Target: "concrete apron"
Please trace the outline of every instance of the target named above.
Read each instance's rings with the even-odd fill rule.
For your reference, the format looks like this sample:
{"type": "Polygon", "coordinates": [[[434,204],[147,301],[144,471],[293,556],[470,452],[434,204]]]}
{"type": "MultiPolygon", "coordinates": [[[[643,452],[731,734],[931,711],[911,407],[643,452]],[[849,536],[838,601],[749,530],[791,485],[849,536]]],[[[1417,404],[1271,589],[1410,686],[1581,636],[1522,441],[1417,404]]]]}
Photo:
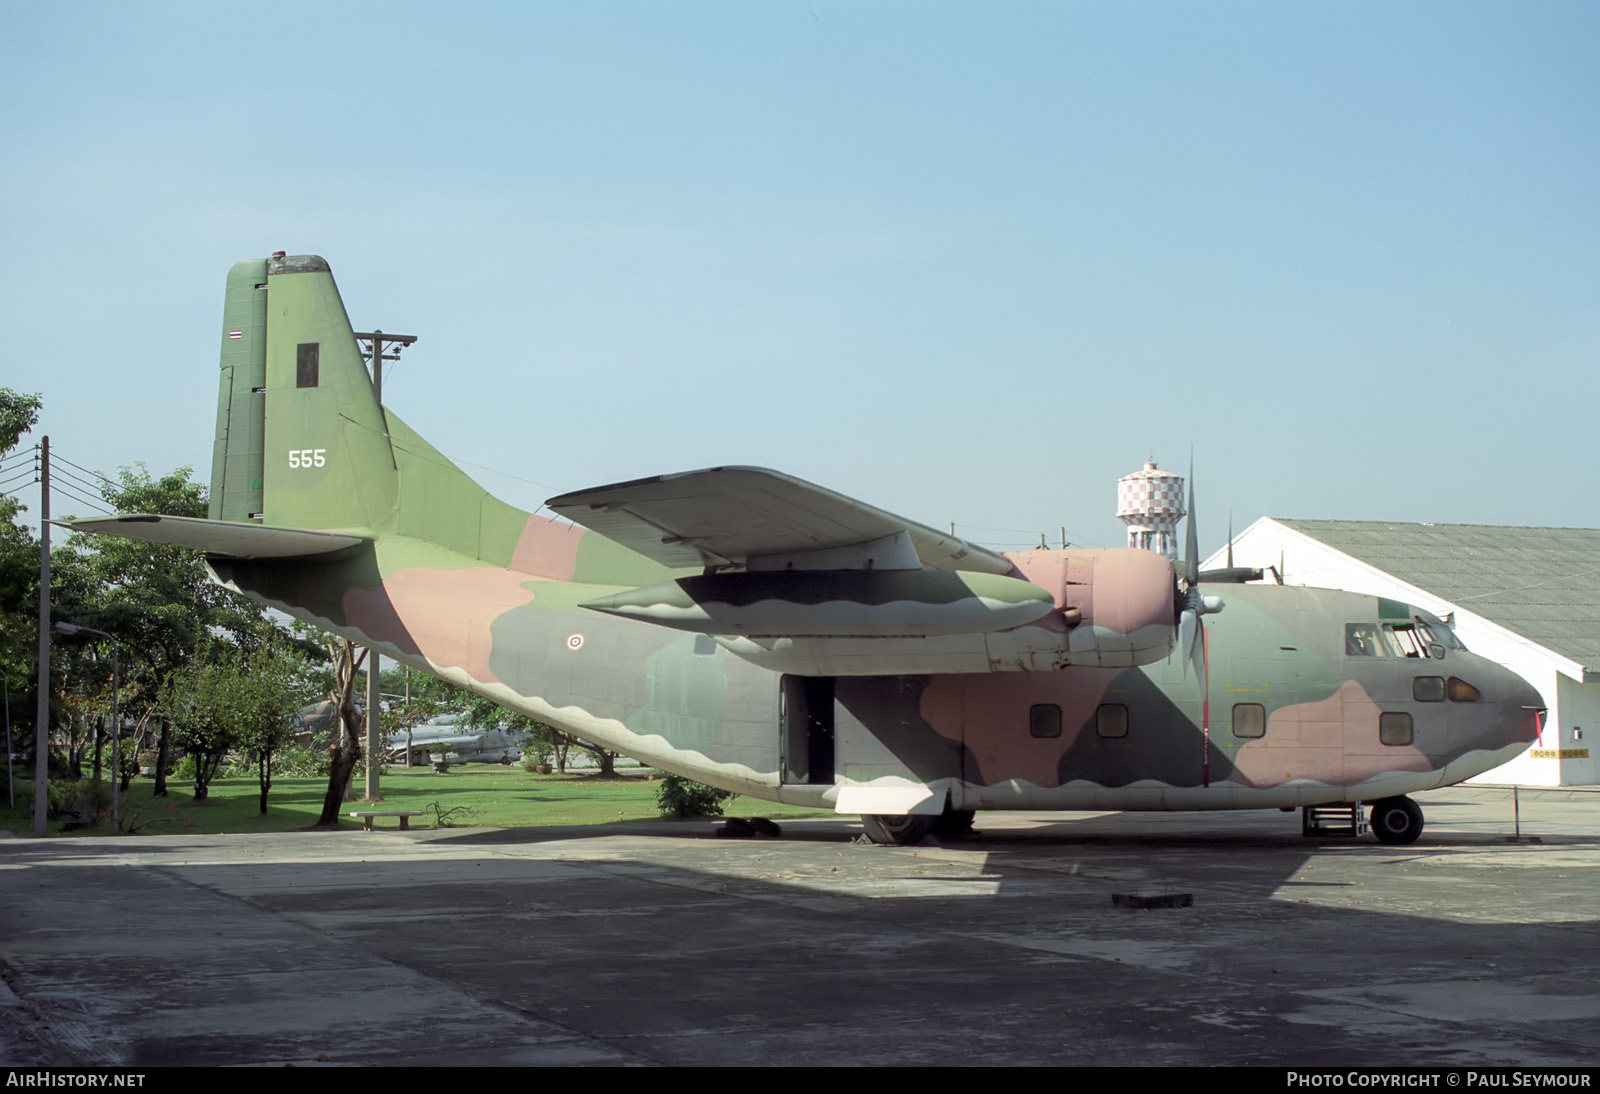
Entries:
{"type": "Polygon", "coordinates": [[[1544,842],[1512,844],[1509,792],[1459,786],[1419,797],[1429,821],[1421,843],[1399,849],[1364,840],[1302,839],[1296,814],[980,814],[978,838],[941,847],[885,848],[850,843],[860,827],[840,820],[788,822],[782,841],[715,839],[712,823],[657,823],[584,828],[0,840],[0,1058],[9,1065],[318,1064],[1248,1064],[1348,1065],[1589,1064],[1600,1057],[1600,997],[1593,974],[1600,903],[1600,794],[1524,790],[1521,827],[1544,842]],[[1192,908],[1113,908],[1113,894],[1193,893],[1192,908]]]}

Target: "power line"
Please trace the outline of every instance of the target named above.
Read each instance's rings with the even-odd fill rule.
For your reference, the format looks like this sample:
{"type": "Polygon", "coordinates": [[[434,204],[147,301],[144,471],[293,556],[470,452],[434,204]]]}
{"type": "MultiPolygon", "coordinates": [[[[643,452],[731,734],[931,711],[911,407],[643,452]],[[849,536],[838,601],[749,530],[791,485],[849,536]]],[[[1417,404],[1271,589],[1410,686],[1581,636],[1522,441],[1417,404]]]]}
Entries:
{"type": "Polygon", "coordinates": [[[57,481],[52,484],[52,490],[63,492],[69,497],[85,505],[98,512],[107,513],[111,511],[103,500],[91,500],[86,498],[61,482],[57,481]]]}
{"type": "Polygon", "coordinates": [[[10,463],[14,464],[25,460],[36,467],[38,462],[38,457],[36,452],[29,450],[25,450],[8,456],[0,457],[0,468],[3,468],[6,464],[10,463]]]}
{"type": "Polygon", "coordinates": [[[0,483],[0,487],[4,487],[8,483],[13,482],[20,478],[27,476],[33,476],[31,481],[36,482],[38,481],[37,469],[30,467],[14,475],[10,478],[0,483]]]}
{"type": "Polygon", "coordinates": [[[65,478],[76,483],[88,491],[98,495],[101,489],[98,483],[91,482],[69,472],[61,469],[56,469],[57,476],[65,478]]]}
{"type": "Polygon", "coordinates": [[[99,480],[106,485],[121,490],[121,484],[116,482],[100,473],[84,467],[62,457],[57,454],[56,459],[99,480]]]}

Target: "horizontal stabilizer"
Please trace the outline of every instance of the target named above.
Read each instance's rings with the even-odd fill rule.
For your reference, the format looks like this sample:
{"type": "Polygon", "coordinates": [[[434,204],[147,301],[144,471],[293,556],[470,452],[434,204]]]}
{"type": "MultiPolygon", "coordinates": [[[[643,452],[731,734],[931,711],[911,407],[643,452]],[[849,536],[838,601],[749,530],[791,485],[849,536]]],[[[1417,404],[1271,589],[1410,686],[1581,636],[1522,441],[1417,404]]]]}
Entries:
{"type": "Polygon", "coordinates": [[[911,554],[901,547],[906,538],[922,568],[1005,574],[1013,569],[1010,561],[984,548],[792,476],[763,468],[730,466],[622,482],[550,498],[546,506],[570,520],[670,567],[739,567],[751,569],[821,569],[829,563],[805,560],[805,554],[880,545],[884,559],[862,558],[841,567],[863,569],[904,568],[911,554]],[[763,565],[764,558],[786,558],[782,564],[763,565]]]}
{"type": "Polygon", "coordinates": [[[353,547],[363,542],[361,537],[337,533],[265,526],[256,524],[159,515],[125,515],[112,517],[55,522],[74,531],[106,535],[171,546],[193,549],[215,556],[257,559],[300,557],[327,554],[353,547]]]}

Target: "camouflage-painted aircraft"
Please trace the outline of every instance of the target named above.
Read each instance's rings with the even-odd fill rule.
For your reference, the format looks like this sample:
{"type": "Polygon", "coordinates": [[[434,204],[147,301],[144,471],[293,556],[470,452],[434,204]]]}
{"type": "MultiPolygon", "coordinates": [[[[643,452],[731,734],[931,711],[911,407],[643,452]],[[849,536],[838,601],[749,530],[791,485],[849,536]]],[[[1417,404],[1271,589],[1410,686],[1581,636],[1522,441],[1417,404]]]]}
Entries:
{"type": "Polygon", "coordinates": [[[201,549],[225,586],[641,762],[742,794],[860,814],[874,840],[899,843],[970,825],[974,810],[1200,810],[1372,802],[1371,826],[1387,842],[1416,840],[1424,822],[1409,793],[1451,784],[1504,763],[1535,739],[1540,697],[1520,676],[1463,648],[1441,621],[1409,605],[1339,591],[1230,583],[1225,608],[1195,574],[1192,522],[1187,572],[1143,549],[1039,550],[999,554],[779,472],[731,466],[628,481],[558,496],[546,504],[567,521],[520,511],[492,497],[377,401],[329,267],[321,258],[281,256],[238,263],[227,278],[210,520],[141,515],[75,522],[74,528],[201,549]]]}

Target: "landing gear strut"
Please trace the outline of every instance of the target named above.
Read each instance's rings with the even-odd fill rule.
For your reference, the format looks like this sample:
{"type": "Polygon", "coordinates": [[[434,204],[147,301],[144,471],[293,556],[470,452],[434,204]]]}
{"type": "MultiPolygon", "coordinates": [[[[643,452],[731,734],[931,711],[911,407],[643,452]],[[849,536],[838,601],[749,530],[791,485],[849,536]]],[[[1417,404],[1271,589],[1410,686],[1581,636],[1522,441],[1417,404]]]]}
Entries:
{"type": "Polygon", "coordinates": [[[1410,797],[1398,796],[1378,800],[1372,804],[1368,825],[1381,843],[1401,845],[1413,843],[1420,837],[1424,826],[1424,817],[1420,808],[1410,797]]]}

